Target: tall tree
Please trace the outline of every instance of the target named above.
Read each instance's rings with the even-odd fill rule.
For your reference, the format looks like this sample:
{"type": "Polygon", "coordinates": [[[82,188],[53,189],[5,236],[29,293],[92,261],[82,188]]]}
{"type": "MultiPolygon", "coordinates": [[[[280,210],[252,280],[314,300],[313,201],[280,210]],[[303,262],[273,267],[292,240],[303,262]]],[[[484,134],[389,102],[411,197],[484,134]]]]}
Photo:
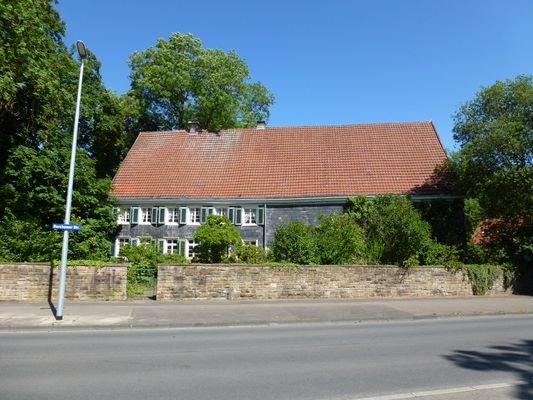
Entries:
{"type": "Polygon", "coordinates": [[[168,40],[159,39],[154,46],[140,53],[134,52],[130,58],[132,86],[131,93],[139,102],[142,112],[140,128],[144,130],[184,129],[189,120],[197,120],[203,128],[211,130],[242,126],[250,126],[259,120],[266,120],[269,116],[269,108],[273,103],[273,97],[263,85],[257,82],[249,82],[250,75],[246,63],[233,51],[225,52],[221,50],[203,48],[200,40],[188,34],[173,33],[168,40]]]}
{"type": "Polygon", "coordinates": [[[508,256],[523,254],[529,248],[530,255],[533,248],[533,86],[533,76],[518,76],[514,80],[498,81],[494,84],[481,90],[474,99],[464,104],[455,115],[454,138],[460,145],[460,150],[451,157],[451,166],[457,175],[459,186],[467,197],[477,198],[487,217],[500,224],[499,242],[506,248],[508,256]]]}
{"type": "MultiPolygon", "coordinates": [[[[0,258],[15,260],[45,260],[59,257],[58,246],[61,236],[51,230],[51,223],[63,221],[68,170],[79,68],[79,63],[63,42],[64,25],[51,0],[21,0],[0,3],[0,258]]],[[[91,53],[85,69],[80,126],[80,148],[77,155],[72,214],[73,221],[83,221],[82,231],[72,236],[71,254],[77,258],[106,254],[109,246],[107,237],[115,227],[108,197],[109,179],[97,179],[96,165],[110,153],[95,146],[96,128],[110,132],[109,125],[96,118],[107,103],[103,100],[114,98],[103,86],[99,72],[99,63],[91,53]]],[[[115,137],[120,137],[121,126],[115,128],[115,137]]],[[[112,174],[112,170],[108,173],[101,173],[102,178],[112,174]]]]}

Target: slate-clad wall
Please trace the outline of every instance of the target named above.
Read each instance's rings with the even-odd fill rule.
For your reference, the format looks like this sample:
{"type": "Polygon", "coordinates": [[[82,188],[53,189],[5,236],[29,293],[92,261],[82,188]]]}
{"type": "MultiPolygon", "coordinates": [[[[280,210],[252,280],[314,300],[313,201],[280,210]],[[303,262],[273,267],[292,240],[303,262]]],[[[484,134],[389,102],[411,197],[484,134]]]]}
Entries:
{"type": "MultiPolygon", "coordinates": [[[[334,203],[336,204],[318,205],[266,205],[265,222],[265,226],[238,226],[243,240],[257,240],[259,246],[263,246],[264,242],[264,230],[266,229],[267,246],[273,238],[277,226],[281,224],[287,224],[295,220],[300,220],[308,225],[317,223],[319,219],[320,215],[327,215],[332,212],[341,213],[343,210],[344,203],[334,203]]],[[[137,225],[121,225],[120,237],[124,237],[137,238],[143,235],[148,235],[155,239],[171,238],[182,239],[192,239],[194,233],[198,227],[197,225],[148,225],[141,224],[137,225]]],[[[232,206],[238,206],[238,204],[232,204],[232,206]]],[[[261,206],[264,204],[257,204],[261,206]]]]}
{"type": "Polygon", "coordinates": [[[277,227],[282,224],[287,224],[298,219],[307,225],[312,225],[317,224],[321,215],[327,215],[333,212],[336,213],[342,213],[345,202],[337,204],[321,205],[276,205],[270,206],[267,204],[266,218],[267,234],[267,246],[273,239],[277,227]]]}
{"type": "MultiPolygon", "coordinates": [[[[336,299],[389,297],[473,296],[471,285],[462,271],[451,271],[438,267],[414,267],[407,270],[394,266],[328,266],[278,267],[255,265],[195,265],[160,265],[158,269],[157,300],[168,301],[176,300],[247,299],[259,300],[312,298],[321,299],[336,299]]],[[[488,294],[505,294],[502,275],[488,294]]]]}
{"type": "MultiPolygon", "coordinates": [[[[49,264],[19,263],[1,263],[0,268],[0,301],[16,300],[21,301],[47,301],[51,295],[52,300],[56,300],[59,283],[59,267],[53,267],[49,264]]],[[[68,266],[65,295],[66,299],[87,300],[127,300],[127,267],[123,265],[110,265],[105,267],[85,266],[68,266]]]]}

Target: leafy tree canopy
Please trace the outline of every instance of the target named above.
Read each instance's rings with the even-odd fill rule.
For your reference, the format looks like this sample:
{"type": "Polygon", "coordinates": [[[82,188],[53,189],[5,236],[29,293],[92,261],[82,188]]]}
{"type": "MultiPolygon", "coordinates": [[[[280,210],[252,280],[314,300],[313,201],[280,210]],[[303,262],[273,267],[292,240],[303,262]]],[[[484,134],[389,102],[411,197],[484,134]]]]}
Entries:
{"type": "Polygon", "coordinates": [[[484,88],[470,101],[464,104],[455,115],[454,137],[461,149],[453,155],[449,166],[457,177],[458,186],[466,196],[477,200],[481,208],[478,212],[478,221],[481,217],[491,219],[493,235],[488,245],[495,261],[509,261],[517,265],[530,265],[533,255],[533,76],[518,76],[514,80],[498,81],[491,86],[484,88]]]}
{"type": "Polygon", "coordinates": [[[193,240],[198,243],[198,259],[200,262],[219,263],[228,255],[229,247],[239,245],[242,241],[241,236],[239,231],[231,222],[227,216],[209,215],[206,224],[201,225],[195,233],[193,240]]]}
{"type": "Polygon", "coordinates": [[[132,83],[131,95],[138,101],[141,112],[140,130],[156,130],[185,129],[189,120],[197,120],[201,127],[210,130],[243,126],[251,126],[259,120],[268,120],[269,108],[273,103],[273,95],[259,82],[249,82],[250,75],[246,63],[233,51],[225,52],[221,50],[203,48],[201,41],[190,34],[173,33],[168,40],[159,39],[154,46],[142,52],[134,52],[130,58],[129,64],[132,69],[131,75],[132,83]]]}
{"type": "MultiPolygon", "coordinates": [[[[21,261],[58,259],[62,233],[51,230],[51,222],[63,222],[77,87],[80,63],[63,42],[64,25],[51,0],[21,0],[0,2],[0,236],[0,259],[21,261]]],[[[84,75],[79,137],[79,150],[77,155],[72,210],[72,221],[82,223],[82,229],[70,236],[69,256],[78,258],[105,257],[109,250],[109,239],[116,226],[111,210],[111,202],[108,197],[111,176],[123,151],[123,113],[112,106],[121,100],[103,86],[99,70],[100,64],[94,55],[89,52],[84,75]]]]}
{"type": "Polygon", "coordinates": [[[519,217],[533,214],[533,78],[529,76],[519,76],[514,80],[499,82],[481,90],[474,99],[464,104],[455,115],[454,138],[460,145],[460,150],[452,156],[452,162],[461,188],[467,196],[476,198],[489,217],[519,217]]]}

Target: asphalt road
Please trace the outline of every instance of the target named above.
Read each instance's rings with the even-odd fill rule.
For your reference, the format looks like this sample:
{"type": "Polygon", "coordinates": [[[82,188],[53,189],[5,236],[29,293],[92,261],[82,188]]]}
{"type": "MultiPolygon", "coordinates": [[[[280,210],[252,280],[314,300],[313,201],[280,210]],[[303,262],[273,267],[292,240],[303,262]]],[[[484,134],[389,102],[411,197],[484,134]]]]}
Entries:
{"type": "Polygon", "coordinates": [[[276,325],[272,326],[210,328],[31,332],[0,332],[0,400],[10,400],[145,399],[243,400],[263,399],[355,399],[373,396],[496,383],[520,381],[525,382],[513,388],[511,398],[533,399],[533,316],[498,316],[398,322],[276,325]]]}

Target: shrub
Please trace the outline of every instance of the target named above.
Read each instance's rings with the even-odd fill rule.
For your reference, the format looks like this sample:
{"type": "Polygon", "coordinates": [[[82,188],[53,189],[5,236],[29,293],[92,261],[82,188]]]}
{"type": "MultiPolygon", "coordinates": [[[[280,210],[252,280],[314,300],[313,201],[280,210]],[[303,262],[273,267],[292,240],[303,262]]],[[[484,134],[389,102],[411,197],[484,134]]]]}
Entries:
{"type": "Polygon", "coordinates": [[[331,214],[328,216],[321,216],[319,223],[312,231],[316,244],[316,255],[317,261],[321,264],[344,264],[359,263],[364,259],[365,249],[365,244],[362,231],[353,218],[347,214],[331,214]]]}
{"type": "Polygon", "coordinates": [[[120,255],[126,257],[129,261],[127,275],[128,280],[127,285],[127,290],[128,296],[135,295],[139,295],[143,294],[145,290],[154,287],[157,276],[157,264],[163,262],[163,254],[157,251],[155,247],[151,245],[150,240],[145,237],[141,237],[139,246],[128,246],[121,249],[120,255]]]}
{"type": "Polygon", "coordinates": [[[502,273],[502,268],[497,265],[475,264],[470,264],[462,266],[472,286],[473,294],[476,295],[485,295],[488,290],[492,289],[493,285],[496,280],[502,273]]]}
{"type": "Polygon", "coordinates": [[[306,226],[300,221],[294,221],[287,225],[281,225],[277,227],[271,246],[272,254],[274,261],[283,263],[308,264],[316,263],[315,252],[315,242],[311,233],[311,229],[306,226]]]}
{"type": "Polygon", "coordinates": [[[349,199],[347,209],[348,213],[364,231],[366,242],[366,257],[369,262],[404,265],[408,262],[412,263],[420,254],[420,246],[432,242],[431,235],[431,229],[428,223],[424,221],[414,207],[409,199],[403,196],[385,195],[372,198],[361,196],[349,199]]]}
{"type": "Polygon", "coordinates": [[[458,266],[461,264],[459,258],[459,252],[456,247],[442,244],[433,240],[429,240],[421,244],[420,250],[418,255],[418,259],[421,265],[437,265],[451,267],[458,266]]]}
{"type": "Polygon", "coordinates": [[[267,260],[267,255],[265,250],[263,247],[247,244],[241,244],[234,249],[233,254],[235,261],[241,262],[249,264],[264,264],[267,260]]]}

